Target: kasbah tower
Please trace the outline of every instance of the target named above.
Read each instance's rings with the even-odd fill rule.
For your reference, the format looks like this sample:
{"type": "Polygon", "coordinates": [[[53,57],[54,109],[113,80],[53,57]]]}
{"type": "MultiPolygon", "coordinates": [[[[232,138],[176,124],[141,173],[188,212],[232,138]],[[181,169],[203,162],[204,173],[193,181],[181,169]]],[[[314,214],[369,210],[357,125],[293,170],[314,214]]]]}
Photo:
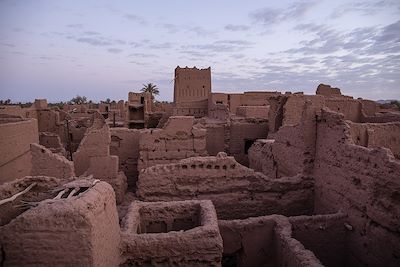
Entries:
{"type": "Polygon", "coordinates": [[[178,66],[175,70],[174,82],[174,101],[176,104],[188,102],[201,101],[208,100],[208,98],[211,93],[211,68],[209,67],[205,69],[189,68],[188,67],[182,68],[178,66]]]}

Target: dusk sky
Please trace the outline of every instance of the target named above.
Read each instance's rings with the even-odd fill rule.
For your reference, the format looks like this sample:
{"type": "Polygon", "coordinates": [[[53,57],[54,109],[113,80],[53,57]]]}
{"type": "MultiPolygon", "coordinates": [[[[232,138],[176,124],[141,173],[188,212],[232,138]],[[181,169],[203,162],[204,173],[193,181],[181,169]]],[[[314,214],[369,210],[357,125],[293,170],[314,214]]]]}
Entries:
{"type": "Polygon", "coordinates": [[[312,95],[320,82],[341,88],[343,94],[370,99],[400,99],[400,1],[254,1],[206,1],[38,1],[0,1],[0,99],[10,99],[14,101],[32,101],[36,98],[46,98],[50,101],[66,101],[78,94],[95,101],[109,99],[127,99],[128,91],[139,91],[143,83],[153,82],[160,88],[160,95],[156,99],[172,101],[174,70],[176,66],[205,68],[212,66],[212,92],[275,91],[301,91],[312,95]]]}

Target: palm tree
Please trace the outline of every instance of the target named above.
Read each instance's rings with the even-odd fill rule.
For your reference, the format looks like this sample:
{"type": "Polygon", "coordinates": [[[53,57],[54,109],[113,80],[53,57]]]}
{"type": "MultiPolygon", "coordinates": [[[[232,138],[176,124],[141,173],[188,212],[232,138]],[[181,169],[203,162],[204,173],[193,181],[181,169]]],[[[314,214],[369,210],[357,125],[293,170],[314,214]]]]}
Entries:
{"type": "Polygon", "coordinates": [[[147,83],[149,84],[143,84],[143,89],[142,87],[141,92],[149,92],[153,95],[159,95],[159,91],[156,85],[151,83],[147,83]]]}

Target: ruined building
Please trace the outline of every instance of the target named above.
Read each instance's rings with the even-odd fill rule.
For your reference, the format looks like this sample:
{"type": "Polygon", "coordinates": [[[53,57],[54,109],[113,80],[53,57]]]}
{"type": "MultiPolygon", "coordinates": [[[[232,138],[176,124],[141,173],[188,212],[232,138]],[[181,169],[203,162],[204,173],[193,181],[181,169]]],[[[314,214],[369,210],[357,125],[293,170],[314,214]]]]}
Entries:
{"type": "MultiPolygon", "coordinates": [[[[400,266],[400,111],[383,108],[373,101],[344,96],[339,89],[320,84],[315,95],[285,92],[247,92],[240,94],[211,93],[208,87],[194,95],[192,91],[178,94],[171,109],[167,105],[158,107],[162,117],[155,119],[151,95],[130,93],[127,103],[111,106],[108,113],[85,106],[62,110],[49,108],[44,100],[39,100],[30,108],[0,107],[0,266],[286,266],[290,267],[313,266],[386,266],[391,267],[400,266]],[[119,121],[124,122],[125,127],[113,127],[110,110],[121,110],[119,121]],[[205,112],[188,108],[191,103],[204,103],[205,112]]],[[[177,69],[182,84],[198,90],[202,80],[190,84],[182,75],[187,72],[200,73],[209,70],[177,69]]],[[[175,94],[184,87],[175,88],[175,94]]]]}
{"type": "Polygon", "coordinates": [[[211,68],[204,69],[190,68],[186,67],[181,69],[179,66],[175,69],[174,84],[174,108],[173,115],[185,115],[199,117],[204,117],[207,113],[208,99],[211,92],[211,68]]]}

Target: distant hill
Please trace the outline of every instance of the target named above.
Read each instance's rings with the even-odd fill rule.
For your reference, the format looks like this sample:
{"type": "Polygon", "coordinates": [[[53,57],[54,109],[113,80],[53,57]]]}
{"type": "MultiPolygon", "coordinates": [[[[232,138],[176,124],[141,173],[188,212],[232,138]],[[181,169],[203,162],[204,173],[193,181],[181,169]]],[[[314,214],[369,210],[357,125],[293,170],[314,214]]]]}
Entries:
{"type": "Polygon", "coordinates": [[[376,102],[380,104],[389,104],[394,101],[399,101],[397,100],[391,99],[393,100],[377,100],[376,102]]]}

